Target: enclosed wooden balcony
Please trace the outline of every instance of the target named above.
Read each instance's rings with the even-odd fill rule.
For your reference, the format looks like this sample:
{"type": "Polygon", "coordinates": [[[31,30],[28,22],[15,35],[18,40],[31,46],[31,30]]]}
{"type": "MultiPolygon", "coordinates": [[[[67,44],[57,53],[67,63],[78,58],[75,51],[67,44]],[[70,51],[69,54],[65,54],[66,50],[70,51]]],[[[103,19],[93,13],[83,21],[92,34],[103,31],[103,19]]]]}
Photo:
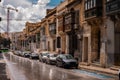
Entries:
{"type": "Polygon", "coordinates": [[[103,13],[102,12],[103,6],[102,8],[103,5],[102,0],[85,0],[85,19],[87,20],[99,17],[101,17],[103,13]]]}
{"type": "Polygon", "coordinates": [[[63,16],[59,18],[58,19],[58,33],[65,31],[64,30],[63,26],[64,28],[64,21],[63,16]]]}
{"type": "Polygon", "coordinates": [[[120,11],[120,0],[107,0],[106,5],[106,14],[109,15],[114,14],[120,11]]]}

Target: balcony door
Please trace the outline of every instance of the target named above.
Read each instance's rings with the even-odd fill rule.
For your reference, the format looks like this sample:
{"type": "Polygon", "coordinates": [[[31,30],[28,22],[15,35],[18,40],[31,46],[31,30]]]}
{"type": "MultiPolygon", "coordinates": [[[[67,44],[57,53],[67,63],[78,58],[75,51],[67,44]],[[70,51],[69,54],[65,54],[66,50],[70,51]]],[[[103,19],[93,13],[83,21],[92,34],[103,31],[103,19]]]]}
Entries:
{"type": "Polygon", "coordinates": [[[120,26],[119,21],[118,23],[115,27],[115,52],[114,59],[114,63],[116,66],[120,66],[120,26]]]}
{"type": "Polygon", "coordinates": [[[84,62],[88,62],[88,37],[85,37],[84,40],[84,62]]]}
{"type": "Polygon", "coordinates": [[[74,55],[75,50],[77,50],[78,41],[77,40],[77,35],[73,34],[74,35],[69,35],[69,42],[68,40],[69,44],[69,52],[73,57],[74,55]]]}
{"type": "Polygon", "coordinates": [[[92,35],[90,36],[92,36],[91,40],[92,38],[91,44],[92,42],[92,57],[93,57],[92,61],[95,63],[99,63],[100,61],[100,37],[101,39],[100,34],[101,34],[100,29],[98,26],[94,26],[93,28],[92,26],[92,35]]]}

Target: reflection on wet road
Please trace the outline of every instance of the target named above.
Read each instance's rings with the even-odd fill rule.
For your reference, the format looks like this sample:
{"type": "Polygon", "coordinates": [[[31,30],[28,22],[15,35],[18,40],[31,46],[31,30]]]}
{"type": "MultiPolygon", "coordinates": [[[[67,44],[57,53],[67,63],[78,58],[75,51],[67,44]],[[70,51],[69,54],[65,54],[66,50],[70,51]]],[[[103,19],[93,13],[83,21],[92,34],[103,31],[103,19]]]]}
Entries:
{"type": "Polygon", "coordinates": [[[2,53],[0,53],[0,80],[10,80],[7,75],[6,70],[6,65],[2,55],[2,53]]]}
{"type": "Polygon", "coordinates": [[[85,75],[75,73],[69,70],[64,69],[56,67],[56,66],[47,65],[38,61],[34,60],[31,60],[29,59],[16,56],[15,55],[5,54],[5,56],[7,63],[8,67],[10,67],[11,71],[14,71],[12,72],[14,77],[17,78],[14,80],[88,80],[86,79],[93,80],[102,80],[104,79],[99,79],[85,75]]]}

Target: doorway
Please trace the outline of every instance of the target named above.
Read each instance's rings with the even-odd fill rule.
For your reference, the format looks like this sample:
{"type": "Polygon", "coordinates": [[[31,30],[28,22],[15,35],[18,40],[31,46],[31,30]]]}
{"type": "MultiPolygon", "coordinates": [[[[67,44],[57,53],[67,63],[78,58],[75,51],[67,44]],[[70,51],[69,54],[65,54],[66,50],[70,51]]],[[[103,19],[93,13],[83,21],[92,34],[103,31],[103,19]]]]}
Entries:
{"type": "Polygon", "coordinates": [[[120,66],[120,25],[118,21],[115,27],[115,48],[114,61],[114,65],[116,66],[120,66]]]}
{"type": "Polygon", "coordinates": [[[73,35],[69,35],[69,42],[68,40],[69,44],[69,55],[70,53],[73,57],[74,55],[75,50],[77,50],[78,43],[77,39],[77,35],[75,34],[73,35]]]}
{"type": "Polygon", "coordinates": [[[100,63],[100,51],[101,41],[100,43],[101,35],[100,28],[98,26],[94,26],[92,27],[91,40],[91,45],[92,49],[91,47],[92,53],[92,59],[93,63],[100,63]]]}
{"type": "Polygon", "coordinates": [[[88,37],[84,37],[84,62],[88,62],[88,37]]]}

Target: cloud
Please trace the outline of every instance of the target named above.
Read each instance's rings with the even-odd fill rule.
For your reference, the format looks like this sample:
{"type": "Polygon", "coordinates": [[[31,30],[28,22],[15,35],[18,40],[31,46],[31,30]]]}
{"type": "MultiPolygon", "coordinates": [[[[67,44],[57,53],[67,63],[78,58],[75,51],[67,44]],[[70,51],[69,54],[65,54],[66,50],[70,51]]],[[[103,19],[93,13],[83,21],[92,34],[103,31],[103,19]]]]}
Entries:
{"type": "MultiPolygon", "coordinates": [[[[14,11],[15,10],[10,10],[9,16],[10,16],[9,18],[13,20],[10,20],[9,24],[9,28],[10,32],[22,31],[25,26],[26,21],[34,22],[38,22],[39,21],[44,17],[45,17],[46,13],[46,9],[48,8],[52,8],[53,7],[46,5],[51,1],[49,0],[38,0],[36,4],[31,4],[33,3],[29,0],[2,0],[1,4],[0,5],[1,6],[10,7],[16,9],[18,9],[18,12],[14,11]]],[[[7,19],[6,21],[7,17],[7,9],[3,8],[0,7],[0,16],[1,16],[3,20],[0,22],[0,26],[5,29],[7,29],[7,19]]]]}

